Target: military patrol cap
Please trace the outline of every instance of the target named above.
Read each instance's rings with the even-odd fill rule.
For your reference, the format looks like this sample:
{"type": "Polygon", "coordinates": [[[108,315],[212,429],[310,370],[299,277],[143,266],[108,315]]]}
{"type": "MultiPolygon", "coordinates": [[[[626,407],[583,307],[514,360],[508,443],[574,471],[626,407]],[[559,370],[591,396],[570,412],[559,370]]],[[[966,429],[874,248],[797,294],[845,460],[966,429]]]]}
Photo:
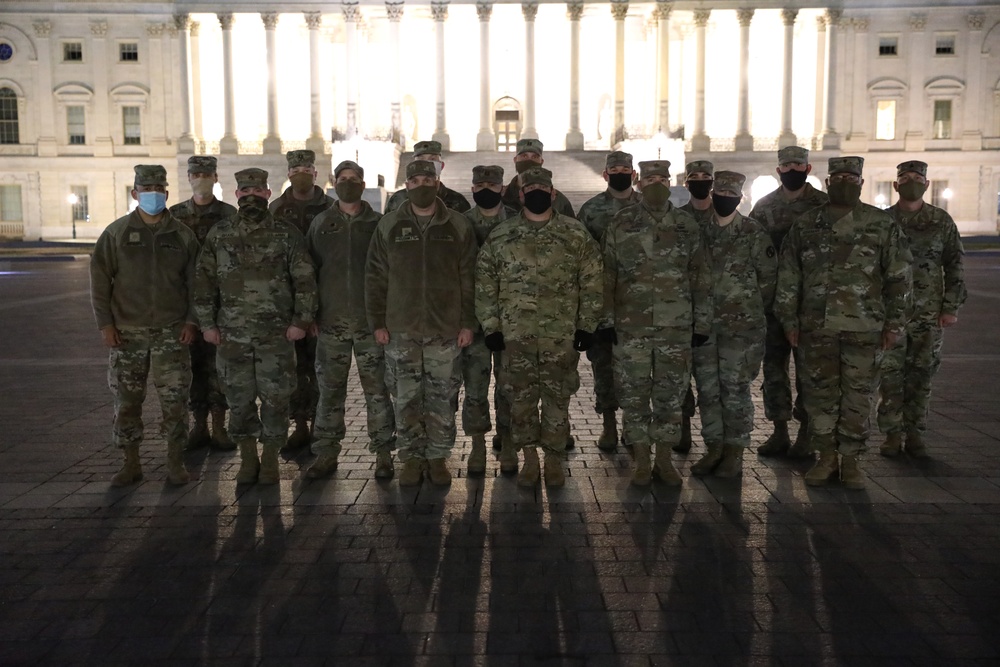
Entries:
{"type": "Polygon", "coordinates": [[[235,173],[235,177],[237,184],[237,189],[253,188],[257,187],[267,189],[268,172],[258,168],[248,168],[235,173]]]}
{"type": "Polygon", "coordinates": [[[516,145],[516,156],[527,152],[533,152],[541,155],[543,152],[543,144],[540,140],[524,138],[519,140],[516,145]]]}
{"type": "Polygon", "coordinates": [[[156,185],[167,186],[168,184],[166,179],[167,175],[164,167],[160,165],[135,165],[134,168],[135,175],[134,180],[134,186],[141,186],[156,185]]]}
{"type": "Polygon", "coordinates": [[[745,175],[737,172],[729,171],[719,171],[714,174],[714,178],[713,191],[721,195],[728,196],[742,196],[742,189],[746,179],[745,175]]]}
{"type": "Polygon", "coordinates": [[[656,160],[654,161],[645,161],[639,163],[640,177],[643,178],[654,175],[660,175],[670,179],[670,162],[666,160],[656,160]]]}
{"type": "Polygon", "coordinates": [[[519,181],[522,188],[534,184],[541,185],[552,188],[552,173],[550,170],[540,167],[533,167],[520,174],[519,181]]]}
{"type": "Polygon", "coordinates": [[[407,165],[406,170],[406,180],[418,175],[424,175],[437,178],[437,173],[433,162],[425,160],[414,160],[407,165]]]}
{"type": "Polygon", "coordinates": [[[805,165],[809,163],[809,153],[808,149],[798,146],[787,146],[778,150],[777,155],[779,165],[791,163],[805,165]]]}
{"type": "Polygon", "coordinates": [[[631,154],[621,151],[615,151],[608,154],[606,158],[606,170],[615,167],[626,167],[632,170],[633,166],[633,157],[631,154]]]}
{"type": "Polygon", "coordinates": [[[926,179],[927,175],[928,164],[922,161],[916,160],[901,162],[897,167],[897,177],[907,172],[912,172],[918,174],[926,179]]]}
{"type": "Polygon", "coordinates": [[[217,158],[212,156],[202,156],[194,155],[188,158],[188,173],[217,173],[217,158]]]}
{"type": "Polygon", "coordinates": [[[712,162],[705,160],[697,160],[687,163],[685,169],[686,175],[690,176],[695,173],[702,172],[713,176],[714,170],[714,166],[712,162]]]}
{"type": "Polygon", "coordinates": [[[831,175],[839,173],[851,173],[861,177],[864,162],[864,158],[859,156],[841,156],[839,157],[830,157],[828,163],[828,173],[831,175]]]}
{"type": "Polygon", "coordinates": [[[414,155],[422,155],[426,154],[435,155],[441,155],[442,151],[442,144],[437,141],[422,141],[415,144],[413,152],[414,155]]]}
{"type": "Polygon", "coordinates": [[[315,155],[314,151],[306,149],[289,151],[285,154],[289,169],[301,166],[313,166],[315,163],[315,155]]]}
{"type": "Polygon", "coordinates": [[[334,172],[334,178],[336,179],[342,170],[349,169],[355,171],[362,180],[364,179],[364,172],[363,168],[355,162],[350,160],[344,160],[335,167],[334,172]]]}
{"type": "Polygon", "coordinates": [[[487,183],[503,185],[504,181],[504,171],[502,167],[497,165],[478,165],[473,168],[472,173],[472,183],[487,183]]]}

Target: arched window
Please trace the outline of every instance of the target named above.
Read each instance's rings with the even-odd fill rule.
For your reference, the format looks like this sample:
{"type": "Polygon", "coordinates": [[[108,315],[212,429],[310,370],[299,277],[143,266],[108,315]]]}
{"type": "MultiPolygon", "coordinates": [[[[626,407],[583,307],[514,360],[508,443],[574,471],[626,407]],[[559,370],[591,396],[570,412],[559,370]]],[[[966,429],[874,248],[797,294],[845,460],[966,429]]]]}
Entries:
{"type": "Polygon", "coordinates": [[[19,134],[18,101],[15,91],[10,88],[5,87],[0,89],[0,144],[19,144],[19,134]]]}

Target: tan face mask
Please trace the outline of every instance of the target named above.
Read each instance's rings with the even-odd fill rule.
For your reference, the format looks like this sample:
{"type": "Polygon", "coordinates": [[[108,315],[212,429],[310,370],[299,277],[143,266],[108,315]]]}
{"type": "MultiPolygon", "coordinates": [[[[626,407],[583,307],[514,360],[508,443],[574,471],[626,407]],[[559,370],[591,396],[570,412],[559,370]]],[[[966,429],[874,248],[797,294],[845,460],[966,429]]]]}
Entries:
{"type": "Polygon", "coordinates": [[[212,194],[214,189],[214,179],[207,177],[203,177],[192,180],[191,184],[193,193],[200,197],[205,197],[212,194]]]}
{"type": "Polygon", "coordinates": [[[311,173],[300,172],[292,175],[289,179],[290,180],[292,189],[297,192],[302,193],[311,190],[314,184],[314,177],[311,173]]]}

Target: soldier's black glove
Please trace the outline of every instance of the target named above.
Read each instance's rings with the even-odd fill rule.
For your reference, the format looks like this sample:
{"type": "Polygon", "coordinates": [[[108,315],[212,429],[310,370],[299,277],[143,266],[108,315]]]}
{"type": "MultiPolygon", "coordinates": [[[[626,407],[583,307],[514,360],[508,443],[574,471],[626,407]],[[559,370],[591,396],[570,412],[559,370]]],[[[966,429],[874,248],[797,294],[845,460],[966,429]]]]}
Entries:
{"type": "Polygon", "coordinates": [[[615,327],[609,327],[607,328],[600,328],[595,332],[595,336],[598,341],[605,344],[616,345],[618,344],[618,339],[615,327]]]}
{"type": "Polygon", "coordinates": [[[487,335],[485,338],[485,344],[490,351],[495,352],[501,351],[505,349],[505,344],[503,334],[500,332],[495,332],[487,335]]]}
{"type": "Polygon", "coordinates": [[[575,331],[573,346],[576,351],[584,352],[592,347],[594,340],[594,334],[587,331],[579,329],[575,331]]]}
{"type": "Polygon", "coordinates": [[[691,344],[692,348],[696,348],[700,347],[704,345],[708,342],[710,337],[706,335],[697,333],[692,334],[691,344]]]}

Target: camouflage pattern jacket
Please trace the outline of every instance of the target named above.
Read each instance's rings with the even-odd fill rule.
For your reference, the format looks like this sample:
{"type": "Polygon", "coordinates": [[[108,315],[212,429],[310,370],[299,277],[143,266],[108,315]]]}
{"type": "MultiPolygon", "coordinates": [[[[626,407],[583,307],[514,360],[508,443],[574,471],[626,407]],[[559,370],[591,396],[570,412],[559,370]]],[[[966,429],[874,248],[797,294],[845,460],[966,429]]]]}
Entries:
{"type": "Polygon", "coordinates": [[[787,199],[781,187],[761,198],[754,206],[748,216],[758,222],[765,232],[771,235],[772,242],[776,250],[780,251],[783,240],[795,220],[806,212],[828,203],[829,197],[825,192],[815,189],[811,184],[806,183],[800,196],[792,200],[787,199]]]}
{"type": "Polygon", "coordinates": [[[900,331],[905,323],[910,287],[909,257],[900,228],[884,211],[860,202],[853,210],[838,220],[832,220],[828,205],[809,212],[795,222],[785,239],[780,253],[778,282],[773,311],[786,331],[875,332],[885,330],[900,331]]]}
{"type": "Polygon", "coordinates": [[[506,206],[501,206],[496,216],[492,217],[485,217],[478,206],[475,206],[465,213],[465,217],[470,221],[476,234],[478,246],[482,247],[489,235],[496,226],[502,222],[518,215],[518,212],[513,210],[506,206]]]}
{"type": "Polygon", "coordinates": [[[294,198],[291,187],[285,190],[282,195],[270,203],[269,210],[275,219],[279,222],[291,224],[305,235],[313,219],[319,214],[332,206],[335,200],[325,194],[320,187],[314,185],[312,198],[308,200],[298,200],[294,198]]]}
{"type": "MultiPolygon", "coordinates": [[[[445,206],[460,213],[464,213],[470,210],[472,207],[468,200],[461,194],[447,187],[443,183],[439,183],[439,189],[437,197],[444,202],[445,206]]],[[[408,202],[408,192],[405,187],[392,194],[386,204],[384,214],[393,211],[401,207],[403,203],[408,202]]]]}
{"type": "Polygon", "coordinates": [[[229,218],[237,212],[236,207],[215,198],[208,206],[202,207],[196,205],[193,199],[176,204],[169,209],[172,216],[176,219],[189,227],[195,234],[200,245],[204,242],[209,230],[218,222],[229,218]]]}
{"type": "Polygon", "coordinates": [[[185,322],[197,323],[192,304],[192,295],[199,245],[194,233],[167,213],[153,228],[142,220],[137,209],[128,215],[118,219],[103,231],[96,243],[90,265],[92,306],[99,329],[112,325],[119,327],[152,327],[161,328],[185,322]]]}
{"type": "Polygon", "coordinates": [[[593,332],[597,326],[601,311],[601,260],[599,248],[578,220],[553,212],[547,222],[532,222],[519,214],[494,228],[480,251],[476,272],[476,312],[486,334],[501,332],[507,340],[523,340],[537,338],[571,341],[577,329],[593,332]]]}
{"type": "Polygon", "coordinates": [[[306,236],[307,247],[317,270],[319,309],[317,321],[323,331],[346,335],[362,332],[369,332],[365,308],[365,272],[368,250],[371,239],[382,216],[374,211],[367,202],[361,201],[361,210],[354,218],[341,213],[340,202],[315,217],[306,236]]]}
{"type": "MultiPolygon", "coordinates": [[[[518,177],[516,175],[508,184],[503,194],[502,200],[504,204],[518,213],[522,207],[519,197],[520,186],[518,177]]],[[[561,192],[556,189],[556,197],[552,207],[555,212],[568,217],[575,218],[576,215],[572,206],[567,197],[561,192]]]]}
{"type": "Polygon", "coordinates": [[[712,331],[711,279],[701,231],[695,219],[668,202],[664,210],[655,211],[642,204],[624,209],[615,216],[604,237],[604,324],[635,335],[650,335],[661,329],[683,329],[707,335],[712,331]]]}
{"type": "Polygon", "coordinates": [[[605,231],[616,213],[624,208],[641,202],[641,194],[637,191],[633,190],[629,197],[621,199],[613,197],[607,189],[587,201],[580,209],[578,218],[584,225],[598,243],[602,244],[605,231]]]}
{"type": "Polygon", "coordinates": [[[943,209],[924,203],[916,213],[902,212],[896,204],[886,211],[900,226],[912,258],[912,300],[909,320],[913,323],[936,325],[941,314],[956,314],[968,296],[964,280],[963,257],[964,251],[958,230],[951,216],[943,209]]]}
{"type": "Polygon", "coordinates": [[[700,210],[694,208],[692,201],[689,201],[678,209],[691,215],[701,226],[712,221],[714,217],[714,209],[711,205],[706,209],[700,210]]]}

